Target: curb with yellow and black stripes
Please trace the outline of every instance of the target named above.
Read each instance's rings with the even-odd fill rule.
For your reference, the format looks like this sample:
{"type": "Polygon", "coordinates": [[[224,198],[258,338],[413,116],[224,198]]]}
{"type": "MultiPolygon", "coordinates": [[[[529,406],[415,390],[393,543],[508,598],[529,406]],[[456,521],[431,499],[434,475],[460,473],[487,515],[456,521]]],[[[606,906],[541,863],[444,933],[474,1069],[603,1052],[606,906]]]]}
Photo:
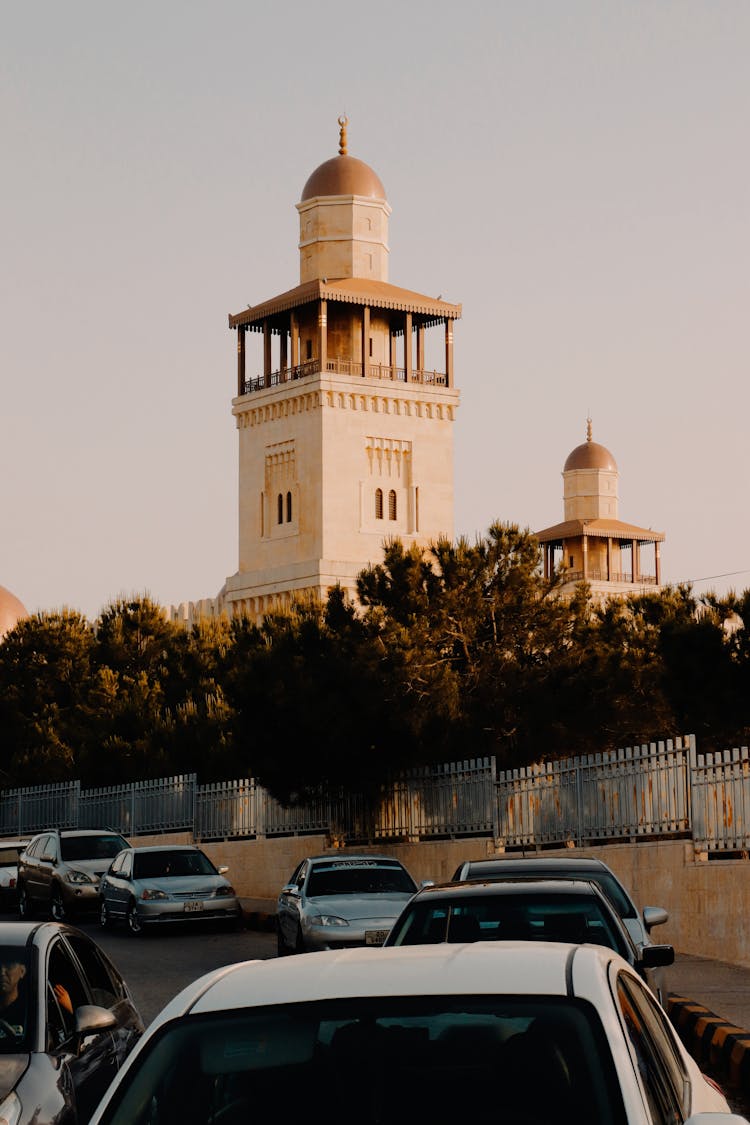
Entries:
{"type": "Polygon", "coordinates": [[[724,1077],[727,1082],[738,1089],[750,1093],[750,1032],[740,1028],[692,1000],[669,992],[667,1008],[670,1019],[687,1049],[701,1066],[709,1066],[724,1077]]]}

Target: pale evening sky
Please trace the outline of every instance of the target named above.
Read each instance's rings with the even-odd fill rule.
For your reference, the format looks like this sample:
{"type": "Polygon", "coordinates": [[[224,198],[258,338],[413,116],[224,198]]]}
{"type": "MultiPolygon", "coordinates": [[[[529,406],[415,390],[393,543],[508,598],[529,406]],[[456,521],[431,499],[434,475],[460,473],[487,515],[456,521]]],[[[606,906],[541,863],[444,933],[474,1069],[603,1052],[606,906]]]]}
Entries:
{"type": "Polygon", "coordinates": [[[462,398],[455,428],[455,531],[473,538],[497,518],[539,529],[562,520],[562,464],[593,417],[594,437],[613,452],[620,470],[620,519],[665,531],[664,580],[696,580],[696,591],[750,587],[749,465],[750,7],[746,0],[572,0],[341,2],[265,4],[223,0],[138,0],[122,6],[97,0],[27,0],[3,5],[0,32],[0,108],[3,151],[0,253],[1,497],[0,580],[32,611],[72,606],[93,619],[119,593],[148,592],[164,605],[214,595],[237,566],[237,437],[231,413],[237,343],[226,316],[298,284],[297,202],[310,171],[337,152],[337,116],[349,116],[349,151],[377,170],[390,201],[390,282],[464,305],[456,330],[456,379],[462,398]]]}

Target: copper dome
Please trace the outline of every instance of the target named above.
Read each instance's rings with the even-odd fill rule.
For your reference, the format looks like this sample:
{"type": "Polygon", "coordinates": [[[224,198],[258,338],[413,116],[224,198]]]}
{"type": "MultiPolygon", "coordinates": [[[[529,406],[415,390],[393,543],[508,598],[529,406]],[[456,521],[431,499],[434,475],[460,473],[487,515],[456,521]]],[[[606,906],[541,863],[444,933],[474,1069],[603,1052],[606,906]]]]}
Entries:
{"type": "Polygon", "coordinates": [[[369,198],[386,199],[385,189],[379,177],[367,164],[356,158],[345,154],[336,156],[322,163],[309,177],[302,191],[301,201],[320,196],[360,196],[369,198]]]}
{"type": "Polygon", "coordinates": [[[565,462],[563,471],[580,470],[605,470],[618,472],[616,462],[610,451],[602,445],[589,439],[577,447],[570,453],[565,462]]]}
{"type": "Polygon", "coordinates": [[[0,637],[11,630],[20,619],[28,616],[27,611],[19,599],[4,587],[0,586],[0,637]]]}

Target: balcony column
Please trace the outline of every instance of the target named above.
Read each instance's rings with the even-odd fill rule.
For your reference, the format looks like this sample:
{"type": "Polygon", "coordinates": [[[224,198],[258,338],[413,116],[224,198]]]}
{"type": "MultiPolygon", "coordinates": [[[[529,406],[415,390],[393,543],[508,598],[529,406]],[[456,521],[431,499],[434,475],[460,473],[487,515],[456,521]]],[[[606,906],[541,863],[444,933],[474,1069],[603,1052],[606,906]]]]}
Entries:
{"type": "Polygon", "coordinates": [[[300,360],[300,344],[298,319],[295,312],[291,312],[290,317],[291,356],[291,364],[292,368],[296,368],[299,364],[300,360]]]}
{"type": "Polygon", "coordinates": [[[419,324],[417,328],[416,339],[416,371],[421,374],[425,368],[425,328],[423,324],[419,324]]]}
{"type": "Polygon", "coordinates": [[[410,382],[412,378],[412,316],[411,312],[406,312],[404,323],[404,359],[405,381],[410,382]]]}
{"type": "Polygon", "coordinates": [[[364,306],[362,312],[362,345],[361,354],[362,369],[361,373],[363,378],[368,372],[368,368],[370,360],[369,348],[370,336],[370,310],[369,306],[364,306]]]}
{"type": "Polygon", "coordinates": [[[286,328],[282,328],[280,335],[280,360],[279,364],[282,382],[287,377],[288,360],[288,333],[286,328]]]}
{"type": "Polygon", "coordinates": [[[611,564],[612,558],[612,538],[608,537],[607,541],[606,556],[606,576],[608,582],[612,580],[612,568],[611,564]]]}
{"type": "Polygon", "coordinates": [[[264,383],[265,387],[270,387],[271,383],[271,367],[272,363],[271,356],[271,332],[268,320],[264,320],[263,325],[264,364],[264,383]]]}
{"type": "Polygon", "coordinates": [[[453,323],[451,319],[445,318],[445,364],[446,386],[451,388],[454,384],[454,375],[453,371],[454,361],[453,338],[453,323]]]}
{"type": "Polygon", "coordinates": [[[245,395],[246,369],[245,338],[246,330],[244,326],[237,328],[237,356],[238,360],[237,371],[237,396],[245,395]]]}
{"type": "Polygon", "coordinates": [[[318,338],[320,367],[320,371],[324,373],[327,369],[327,302],[324,298],[319,301],[318,316],[318,338]]]}
{"type": "Polygon", "coordinates": [[[654,545],[655,547],[655,577],[657,586],[661,585],[661,571],[660,548],[660,544],[657,540],[654,545]]]}
{"type": "Polygon", "coordinates": [[[632,583],[636,583],[637,550],[637,543],[634,538],[631,542],[631,579],[632,583]]]}
{"type": "Polygon", "coordinates": [[[585,532],[582,537],[582,577],[584,581],[588,581],[588,539],[585,532]]]}

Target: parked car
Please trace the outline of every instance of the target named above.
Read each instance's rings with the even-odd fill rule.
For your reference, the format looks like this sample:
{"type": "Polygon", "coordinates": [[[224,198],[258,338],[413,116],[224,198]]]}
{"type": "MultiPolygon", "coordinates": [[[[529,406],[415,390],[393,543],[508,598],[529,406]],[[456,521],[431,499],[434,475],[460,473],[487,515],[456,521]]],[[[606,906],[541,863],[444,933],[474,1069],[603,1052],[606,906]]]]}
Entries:
{"type": "Polygon", "coordinates": [[[17,903],[17,887],[18,865],[19,856],[28,844],[29,840],[5,839],[0,842],[0,909],[7,909],[17,903]]]}
{"type": "Polygon", "coordinates": [[[586,857],[502,857],[465,861],[459,865],[453,876],[453,881],[483,881],[527,878],[581,878],[593,881],[603,890],[628,929],[636,946],[641,947],[649,943],[651,929],[668,921],[668,912],[661,907],[647,906],[640,912],[628,892],[610,868],[601,859],[586,857]]]}
{"type": "Polygon", "coordinates": [[[115,855],[129,844],[119,833],[107,830],[86,829],[81,830],[52,830],[36,835],[19,857],[18,884],[18,907],[21,918],[30,919],[39,909],[49,913],[57,921],[63,921],[86,911],[99,911],[99,881],[115,855]]]}
{"type": "Polygon", "coordinates": [[[310,1125],[355,1119],[363,1125],[408,1121],[446,1123],[473,1118],[528,1125],[650,1125],[679,1122],[688,1125],[738,1125],[746,1120],[732,1115],[720,1090],[706,1080],[681,1044],[662,1009],[629,965],[609,948],[539,943],[482,943],[327,951],[310,958],[257,960],[223,967],[200,978],[172,1000],[147,1030],[102,1100],[91,1125],[204,1125],[207,1121],[233,1125],[285,1116],[284,1102],[294,1102],[294,1116],[310,1125]]]}
{"type": "Polygon", "coordinates": [[[103,951],[88,936],[69,926],[51,922],[14,922],[0,924],[0,1121],[7,1125],[85,1125],[125,1058],[143,1032],[143,1023],[124,980],[103,951]]]}
{"type": "Polygon", "coordinates": [[[201,849],[193,846],[172,845],[125,849],[117,855],[102,878],[100,886],[100,923],[105,927],[115,920],[125,921],[131,933],[137,935],[153,925],[194,921],[218,920],[237,925],[242,919],[241,907],[234,888],[224,876],[227,867],[217,868],[201,849]]]}
{"type": "Polygon", "coordinates": [[[638,950],[614,909],[595,883],[582,880],[520,880],[499,882],[447,884],[422,888],[406,905],[386,941],[387,946],[418,945],[448,942],[526,940],[600,944],[613,949],[653,986],[650,970],[674,962],[674,948],[669,945],[649,945],[638,950]]]}
{"type": "Polygon", "coordinates": [[[298,865],[287,884],[282,888],[277,906],[278,955],[361,945],[382,945],[404,904],[418,890],[415,883],[400,861],[387,856],[367,854],[344,856],[314,856],[306,858],[298,865]]]}

